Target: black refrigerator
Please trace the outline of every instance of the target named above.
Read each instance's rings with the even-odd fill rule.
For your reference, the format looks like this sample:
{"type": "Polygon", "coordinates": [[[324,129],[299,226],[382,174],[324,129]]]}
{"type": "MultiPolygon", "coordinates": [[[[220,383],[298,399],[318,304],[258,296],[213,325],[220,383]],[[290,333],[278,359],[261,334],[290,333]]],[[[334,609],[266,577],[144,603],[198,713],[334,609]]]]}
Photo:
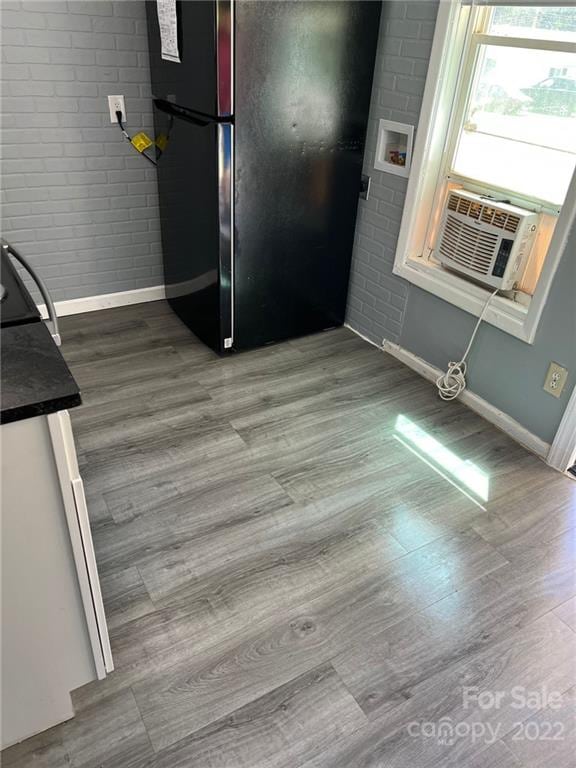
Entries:
{"type": "Polygon", "coordinates": [[[158,159],[158,184],[166,294],[171,307],[195,335],[220,354],[235,350],[243,350],[343,325],[358,203],[362,185],[362,164],[381,9],[381,2],[354,0],[176,0],[177,61],[166,60],[159,27],[157,1],[147,1],[150,61],[156,137],[163,149],[158,159]]]}

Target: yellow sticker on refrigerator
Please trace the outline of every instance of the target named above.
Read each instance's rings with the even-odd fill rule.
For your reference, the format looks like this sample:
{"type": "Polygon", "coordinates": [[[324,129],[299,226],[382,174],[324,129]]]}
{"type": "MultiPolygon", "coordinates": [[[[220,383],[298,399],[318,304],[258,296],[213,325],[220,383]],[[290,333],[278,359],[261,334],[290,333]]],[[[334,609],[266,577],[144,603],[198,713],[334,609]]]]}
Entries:
{"type": "Polygon", "coordinates": [[[165,134],[160,134],[157,138],[155,143],[158,148],[162,151],[164,151],[168,143],[168,136],[165,134]]]}
{"type": "Polygon", "coordinates": [[[153,141],[143,132],[138,132],[131,140],[132,145],[141,153],[153,145],[153,141]]]}

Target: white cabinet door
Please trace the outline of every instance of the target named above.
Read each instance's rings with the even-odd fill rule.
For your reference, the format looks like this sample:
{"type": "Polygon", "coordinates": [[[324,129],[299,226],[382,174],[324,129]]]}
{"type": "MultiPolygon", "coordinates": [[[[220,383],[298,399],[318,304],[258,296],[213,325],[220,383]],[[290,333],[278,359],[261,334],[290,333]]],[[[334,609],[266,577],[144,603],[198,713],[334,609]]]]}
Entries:
{"type": "MultiPolygon", "coordinates": [[[[1,623],[0,750],[74,717],[70,693],[96,679],[95,657],[88,628],[72,542],[54,450],[46,416],[38,416],[0,425],[1,460],[0,466],[1,592],[1,623]]],[[[98,652],[101,670],[104,666],[102,651],[98,652]]]]}
{"type": "Polygon", "coordinates": [[[104,608],[90,527],[83,482],[80,476],[70,418],[67,411],[61,411],[47,416],[62,493],[78,577],[97,674],[100,680],[114,669],[104,608]]]}

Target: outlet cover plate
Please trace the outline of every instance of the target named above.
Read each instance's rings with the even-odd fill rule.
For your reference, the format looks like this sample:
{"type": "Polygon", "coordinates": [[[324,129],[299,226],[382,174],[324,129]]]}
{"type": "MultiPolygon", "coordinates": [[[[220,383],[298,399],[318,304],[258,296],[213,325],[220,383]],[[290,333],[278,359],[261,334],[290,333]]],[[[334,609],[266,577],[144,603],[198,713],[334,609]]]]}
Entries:
{"type": "Polygon", "coordinates": [[[125,104],[123,95],[108,95],[108,101],[111,123],[117,123],[116,111],[122,111],[122,121],[125,122],[126,120],[126,115],[125,104]]]}
{"type": "Polygon", "coordinates": [[[545,380],[543,387],[544,390],[555,397],[559,398],[561,395],[567,380],[568,374],[568,370],[555,362],[551,362],[545,380]]]}

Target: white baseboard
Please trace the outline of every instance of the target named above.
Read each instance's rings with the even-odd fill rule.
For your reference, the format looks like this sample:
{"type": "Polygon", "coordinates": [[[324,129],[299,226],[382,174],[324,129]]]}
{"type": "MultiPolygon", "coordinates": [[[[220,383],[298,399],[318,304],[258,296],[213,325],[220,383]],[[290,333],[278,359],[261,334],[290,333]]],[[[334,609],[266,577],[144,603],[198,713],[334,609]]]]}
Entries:
{"type": "MultiPolygon", "coordinates": [[[[478,395],[466,389],[457,399],[529,450],[545,460],[550,450],[550,444],[532,433],[511,417],[488,402],[478,395]]],[[[396,344],[386,341],[382,344],[384,350],[404,363],[430,381],[435,382],[442,373],[438,368],[396,344]]]]}
{"type": "MultiPolygon", "coordinates": [[[[164,285],[144,288],[62,301],[54,302],[58,317],[83,313],[153,301],[165,299],[165,292],[164,285]]],[[[39,308],[43,318],[47,318],[46,306],[42,303],[39,308]]]]}
{"type": "MultiPolygon", "coordinates": [[[[507,414],[497,408],[479,396],[469,390],[465,390],[457,399],[526,448],[540,457],[546,459],[550,450],[551,445],[532,433],[507,414]]],[[[435,382],[442,372],[436,367],[397,344],[384,340],[382,346],[380,346],[348,326],[347,327],[365,340],[396,358],[431,382],[435,382]]]]}

